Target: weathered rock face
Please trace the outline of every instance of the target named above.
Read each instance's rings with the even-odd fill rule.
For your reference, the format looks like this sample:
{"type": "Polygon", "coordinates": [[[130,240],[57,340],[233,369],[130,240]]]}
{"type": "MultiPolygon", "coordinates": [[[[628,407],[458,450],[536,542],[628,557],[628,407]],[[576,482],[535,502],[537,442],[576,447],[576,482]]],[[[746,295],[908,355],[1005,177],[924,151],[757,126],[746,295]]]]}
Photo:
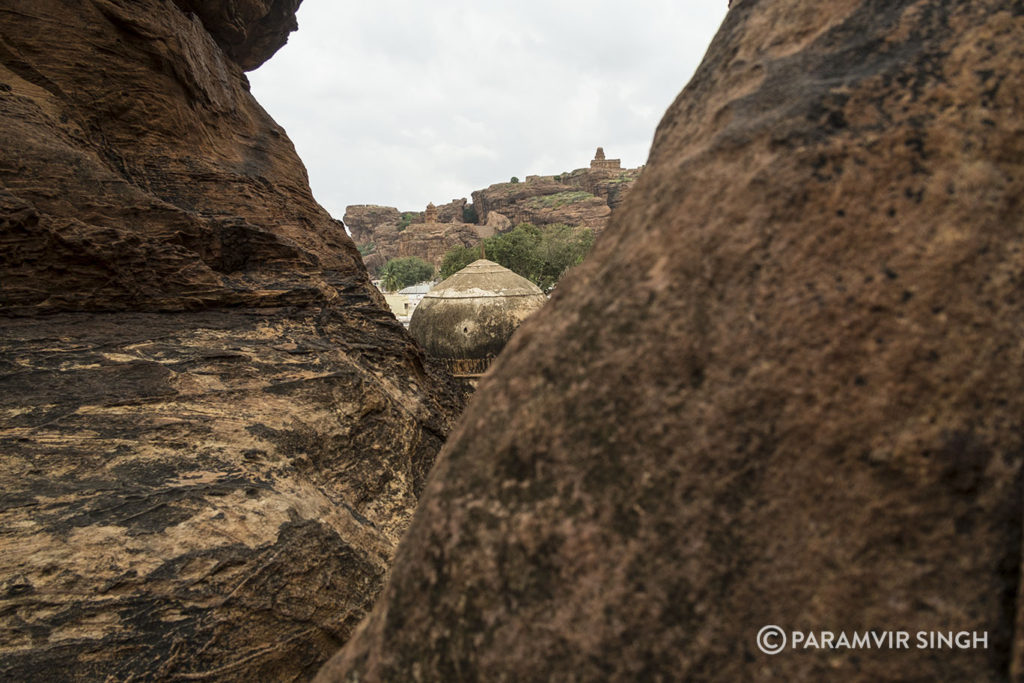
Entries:
{"type": "Polygon", "coordinates": [[[388,258],[416,256],[439,267],[445,254],[454,247],[470,246],[479,242],[482,238],[483,226],[458,222],[442,223],[413,223],[396,235],[391,245],[385,246],[383,253],[393,254],[388,258]]]}
{"type": "Polygon", "coordinates": [[[378,592],[389,560],[461,399],[451,382],[433,370],[370,285],[351,239],[311,198],[304,171],[286,135],[249,95],[243,69],[267,59],[294,24],[295,2],[214,2],[10,0],[0,7],[0,526],[0,679],[14,680],[306,679],[346,638],[378,592]]]}
{"type": "Polygon", "coordinates": [[[289,33],[297,29],[295,13],[302,0],[234,0],[226,3],[221,0],[174,0],[185,11],[198,15],[207,30],[232,60],[247,71],[257,68],[286,43],[289,33]]]}
{"type": "Polygon", "coordinates": [[[521,327],[480,387],[432,473],[416,517],[398,552],[388,587],[367,622],[317,680],[331,680],[1020,680],[1024,673],[1024,601],[1020,600],[1024,389],[1024,132],[1019,99],[1024,87],[1024,8],[1012,2],[741,0],[734,5],[699,71],[662,120],[643,176],[584,265],[561,283],[549,305],[521,327]],[[805,631],[973,631],[987,633],[988,649],[824,649],[762,654],[754,639],[768,624],[805,631]]]}
{"type": "Polygon", "coordinates": [[[510,220],[514,226],[527,221],[536,225],[545,225],[557,223],[587,227],[600,232],[607,223],[611,210],[605,200],[593,195],[588,191],[577,189],[550,176],[531,176],[526,182],[497,184],[472,193],[473,203],[480,221],[486,223],[491,212],[499,212],[510,220]]]}
{"type": "Polygon", "coordinates": [[[642,168],[606,170],[598,169],[578,169],[569,174],[561,176],[561,181],[571,187],[583,190],[603,199],[611,209],[615,209],[621,204],[639,177],[642,168]]]}
{"type": "Polygon", "coordinates": [[[439,266],[445,254],[454,247],[476,244],[484,237],[493,234],[493,228],[462,222],[467,201],[459,199],[436,208],[436,220],[425,222],[425,212],[399,212],[397,208],[372,205],[354,205],[346,207],[344,222],[352,232],[353,240],[364,249],[363,261],[370,272],[375,272],[391,258],[415,256],[439,266]]]}
{"type": "Polygon", "coordinates": [[[455,199],[448,203],[443,205],[437,206],[438,220],[443,223],[458,222],[465,222],[466,219],[465,212],[468,206],[467,200],[463,198],[461,199],[455,199]]]}
{"type": "Polygon", "coordinates": [[[364,244],[375,242],[375,233],[397,233],[402,216],[397,208],[374,205],[352,205],[347,207],[343,220],[351,232],[353,240],[358,244],[364,244]]]}

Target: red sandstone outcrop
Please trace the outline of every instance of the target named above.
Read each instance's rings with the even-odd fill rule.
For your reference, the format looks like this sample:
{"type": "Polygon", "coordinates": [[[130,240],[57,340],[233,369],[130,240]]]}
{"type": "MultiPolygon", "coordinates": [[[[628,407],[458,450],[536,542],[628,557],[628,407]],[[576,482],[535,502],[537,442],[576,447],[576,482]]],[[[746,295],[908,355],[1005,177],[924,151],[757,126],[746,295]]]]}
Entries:
{"type": "Polygon", "coordinates": [[[499,212],[510,220],[513,226],[525,222],[540,225],[559,223],[590,228],[598,232],[602,231],[612,211],[606,201],[583,190],[576,189],[549,176],[544,177],[530,176],[525,182],[513,183],[500,183],[472,193],[473,205],[481,222],[486,223],[491,212],[499,212]]]}
{"type": "Polygon", "coordinates": [[[1024,90],[1024,13],[1016,2],[814,0],[738,1],[695,76],[661,121],[646,170],[585,263],[560,283],[549,305],[520,328],[486,377],[435,466],[382,598],[345,649],[320,673],[319,681],[465,680],[1024,681],[1024,606],[1022,580],[1024,361],[1024,128],[1019,97],[1024,90]],[[766,624],[807,632],[910,631],[907,649],[787,649],[773,657],[759,650],[755,637],[766,624]],[[919,649],[917,631],[986,633],[986,649],[919,649]]]}
{"type": "Polygon", "coordinates": [[[455,199],[448,203],[436,207],[437,211],[438,221],[443,223],[460,222],[466,222],[466,211],[469,205],[466,199],[455,199]]]}
{"type": "Polygon", "coordinates": [[[353,241],[357,244],[364,244],[375,243],[378,234],[386,234],[397,233],[402,220],[402,215],[397,208],[374,205],[354,205],[346,207],[343,221],[351,233],[353,241]]]}
{"type": "Polygon", "coordinates": [[[391,249],[389,258],[417,256],[439,267],[445,254],[454,247],[469,246],[479,243],[486,231],[485,226],[457,222],[445,223],[412,223],[404,230],[398,233],[392,245],[385,245],[384,249],[391,249]]]}
{"type": "Polygon", "coordinates": [[[573,188],[580,189],[603,199],[611,209],[617,208],[623,201],[639,177],[642,168],[636,169],[609,170],[597,169],[579,169],[560,177],[561,182],[573,188]]]}
{"type": "Polygon", "coordinates": [[[220,0],[174,0],[179,7],[198,16],[206,29],[228,56],[244,70],[249,71],[258,67],[286,43],[289,34],[297,28],[295,13],[302,0],[234,0],[227,2],[220,0]]]}
{"type": "Polygon", "coordinates": [[[460,401],[449,381],[433,370],[372,288],[346,231],[313,201],[303,168],[286,136],[249,95],[244,71],[269,57],[294,26],[295,1],[196,2],[151,0],[9,0],[0,7],[0,457],[0,678],[7,680],[294,680],[307,677],[346,639],[379,590],[393,550],[460,401]]]}
{"type": "Polygon", "coordinates": [[[347,207],[344,222],[352,233],[353,239],[363,251],[363,260],[368,270],[373,273],[392,258],[415,256],[439,266],[445,254],[454,247],[469,246],[476,244],[483,238],[494,234],[494,227],[462,222],[467,200],[460,199],[438,207],[431,206],[428,212],[400,212],[395,208],[372,205],[356,205],[347,207]]]}
{"type": "Polygon", "coordinates": [[[442,243],[448,247],[475,245],[482,239],[525,222],[541,226],[559,223],[590,228],[599,233],[604,229],[613,208],[620,205],[643,169],[620,169],[618,160],[606,160],[598,148],[600,158],[591,162],[591,168],[580,169],[557,176],[529,176],[524,182],[496,184],[472,193],[473,203],[461,198],[436,208],[436,223],[457,224],[441,230],[434,228],[425,231],[421,228],[407,233],[407,229],[419,225],[432,225],[423,212],[399,212],[397,208],[372,205],[353,205],[346,208],[344,222],[352,232],[353,239],[363,251],[365,265],[373,272],[389,259],[399,256],[416,256],[439,264],[445,252],[437,253],[442,243]]]}

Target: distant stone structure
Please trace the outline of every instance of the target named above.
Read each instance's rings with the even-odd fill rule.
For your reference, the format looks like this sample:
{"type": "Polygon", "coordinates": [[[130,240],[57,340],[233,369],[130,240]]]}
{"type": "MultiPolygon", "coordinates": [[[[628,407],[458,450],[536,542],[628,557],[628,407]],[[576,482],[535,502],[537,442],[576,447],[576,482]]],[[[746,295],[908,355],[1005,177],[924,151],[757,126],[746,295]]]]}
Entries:
{"type": "Polygon", "coordinates": [[[596,170],[621,170],[621,159],[606,159],[603,147],[597,147],[595,157],[590,163],[590,168],[596,170]]]}
{"type": "Polygon", "coordinates": [[[426,208],[425,213],[424,219],[424,223],[429,224],[435,224],[439,222],[438,217],[438,211],[436,207],[433,203],[429,203],[426,208]]]}

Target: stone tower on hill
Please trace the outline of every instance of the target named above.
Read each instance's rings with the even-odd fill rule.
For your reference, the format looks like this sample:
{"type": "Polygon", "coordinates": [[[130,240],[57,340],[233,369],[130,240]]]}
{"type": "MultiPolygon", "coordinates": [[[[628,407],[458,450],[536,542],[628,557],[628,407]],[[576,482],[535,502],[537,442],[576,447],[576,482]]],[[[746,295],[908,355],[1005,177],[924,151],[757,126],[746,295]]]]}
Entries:
{"type": "Polygon", "coordinates": [[[595,158],[590,163],[590,168],[596,170],[621,170],[621,159],[606,159],[603,147],[598,147],[595,154],[595,158]]]}

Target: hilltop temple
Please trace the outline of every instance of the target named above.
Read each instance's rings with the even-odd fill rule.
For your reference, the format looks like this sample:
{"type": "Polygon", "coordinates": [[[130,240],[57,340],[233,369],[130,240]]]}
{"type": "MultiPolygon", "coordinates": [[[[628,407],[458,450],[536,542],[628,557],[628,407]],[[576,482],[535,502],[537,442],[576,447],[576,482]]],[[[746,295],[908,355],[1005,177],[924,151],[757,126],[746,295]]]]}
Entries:
{"type": "Polygon", "coordinates": [[[597,147],[595,157],[590,163],[590,168],[593,170],[621,170],[621,159],[606,159],[603,147],[597,147]]]}

